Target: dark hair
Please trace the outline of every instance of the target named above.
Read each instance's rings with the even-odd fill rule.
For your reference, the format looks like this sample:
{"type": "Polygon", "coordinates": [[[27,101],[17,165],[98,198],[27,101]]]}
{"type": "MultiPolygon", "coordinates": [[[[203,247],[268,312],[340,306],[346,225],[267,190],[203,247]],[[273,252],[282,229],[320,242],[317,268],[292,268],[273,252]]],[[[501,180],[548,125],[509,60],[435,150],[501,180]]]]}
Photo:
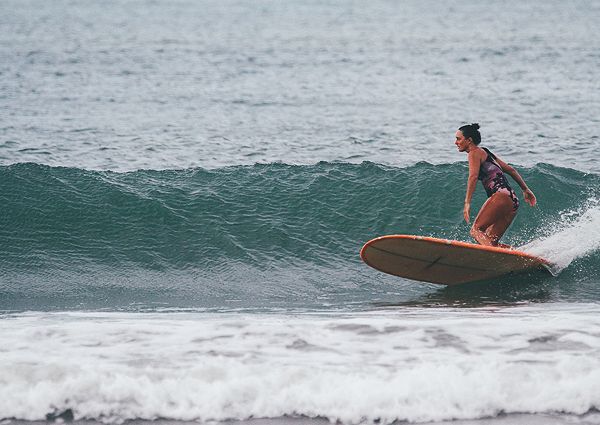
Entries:
{"type": "Polygon", "coordinates": [[[479,145],[481,141],[481,135],[479,131],[480,127],[478,123],[473,123],[469,125],[464,125],[459,128],[459,129],[463,134],[463,135],[466,139],[471,138],[473,142],[475,145],[479,145]]]}

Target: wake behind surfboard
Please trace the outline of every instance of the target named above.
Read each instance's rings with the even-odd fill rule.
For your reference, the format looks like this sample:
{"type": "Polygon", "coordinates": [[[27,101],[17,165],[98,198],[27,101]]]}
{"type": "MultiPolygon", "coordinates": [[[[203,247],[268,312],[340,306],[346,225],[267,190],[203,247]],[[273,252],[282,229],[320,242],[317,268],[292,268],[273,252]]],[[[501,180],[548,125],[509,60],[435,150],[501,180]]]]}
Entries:
{"type": "Polygon", "coordinates": [[[545,269],[551,265],[549,261],[517,250],[498,247],[484,246],[465,242],[428,237],[407,235],[388,235],[373,239],[366,243],[361,250],[360,255],[364,262],[375,269],[390,274],[414,280],[447,285],[454,285],[498,277],[510,273],[521,272],[536,269],[545,269]]]}

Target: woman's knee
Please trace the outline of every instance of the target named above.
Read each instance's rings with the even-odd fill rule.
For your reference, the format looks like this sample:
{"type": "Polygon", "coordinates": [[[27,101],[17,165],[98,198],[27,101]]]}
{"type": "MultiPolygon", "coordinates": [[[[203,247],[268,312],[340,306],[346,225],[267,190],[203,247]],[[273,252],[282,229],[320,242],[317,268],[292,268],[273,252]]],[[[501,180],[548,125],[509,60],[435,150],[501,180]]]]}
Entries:
{"type": "Polygon", "coordinates": [[[470,235],[474,237],[478,234],[485,233],[486,228],[485,228],[480,224],[476,222],[474,222],[470,230],[470,235]]]}

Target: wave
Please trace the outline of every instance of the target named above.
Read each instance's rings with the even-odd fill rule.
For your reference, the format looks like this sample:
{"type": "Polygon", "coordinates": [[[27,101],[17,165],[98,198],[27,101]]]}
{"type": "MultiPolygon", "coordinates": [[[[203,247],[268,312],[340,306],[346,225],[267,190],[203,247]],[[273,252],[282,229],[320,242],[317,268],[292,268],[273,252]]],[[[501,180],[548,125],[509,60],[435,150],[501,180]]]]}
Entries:
{"type": "MultiPolygon", "coordinates": [[[[30,294],[68,292],[66,281],[80,293],[95,285],[119,287],[124,292],[142,289],[161,292],[201,284],[206,290],[200,298],[205,299],[224,290],[230,297],[247,296],[249,288],[265,291],[265,295],[284,296],[297,287],[298,293],[309,290],[320,291],[328,285],[351,281],[352,288],[368,285],[374,275],[365,275],[357,255],[362,243],[378,235],[397,233],[420,234],[469,241],[468,227],[461,219],[467,169],[465,164],[433,165],[425,162],[401,169],[370,163],[354,164],[325,162],[307,166],[272,164],[230,167],[213,170],[195,169],[118,173],[46,166],[28,163],[0,167],[0,229],[3,288],[7,296],[31,287],[30,294]],[[333,277],[325,284],[323,276],[333,277]]],[[[504,242],[527,247],[538,239],[560,251],[562,243],[586,247],[561,260],[561,270],[578,258],[593,255],[590,274],[598,278],[598,233],[589,232],[600,225],[598,205],[592,201],[599,197],[600,176],[540,163],[534,167],[520,170],[538,197],[539,207],[533,208],[523,205],[504,242]],[[571,234],[564,228],[567,222],[593,241],[556,239],[556,233],[571,234]]],[[[484,202],[484,191],[477,189],[474,206],[484,202]]]]}

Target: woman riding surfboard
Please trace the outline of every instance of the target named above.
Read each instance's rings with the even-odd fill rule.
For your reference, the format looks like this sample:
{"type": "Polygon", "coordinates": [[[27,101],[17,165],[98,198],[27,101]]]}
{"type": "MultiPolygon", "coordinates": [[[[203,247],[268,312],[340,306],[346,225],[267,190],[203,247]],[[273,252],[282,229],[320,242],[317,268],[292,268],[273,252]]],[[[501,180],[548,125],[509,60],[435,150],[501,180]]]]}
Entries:
{"type": "Polygon", "coordinates": [[[535,206],[537,199],[518,172],[487,149],[479,147],[481,140],[478,123],[461,126],[456,132],[455,144],[460,152],[468,152],[469,173],[463,213],[466,222],[470,224],[470,204],[476,186],[477,180],[481,180],[488,198],[481,208],[470,230],[471,235],[480,245],[497,246],[504,246],[498,242],[510,225],[516,215],[519,205],[518,197],[508,183],[505,173],[510,175],[522,189],[525,200],[530,206],[535,206]]]}

